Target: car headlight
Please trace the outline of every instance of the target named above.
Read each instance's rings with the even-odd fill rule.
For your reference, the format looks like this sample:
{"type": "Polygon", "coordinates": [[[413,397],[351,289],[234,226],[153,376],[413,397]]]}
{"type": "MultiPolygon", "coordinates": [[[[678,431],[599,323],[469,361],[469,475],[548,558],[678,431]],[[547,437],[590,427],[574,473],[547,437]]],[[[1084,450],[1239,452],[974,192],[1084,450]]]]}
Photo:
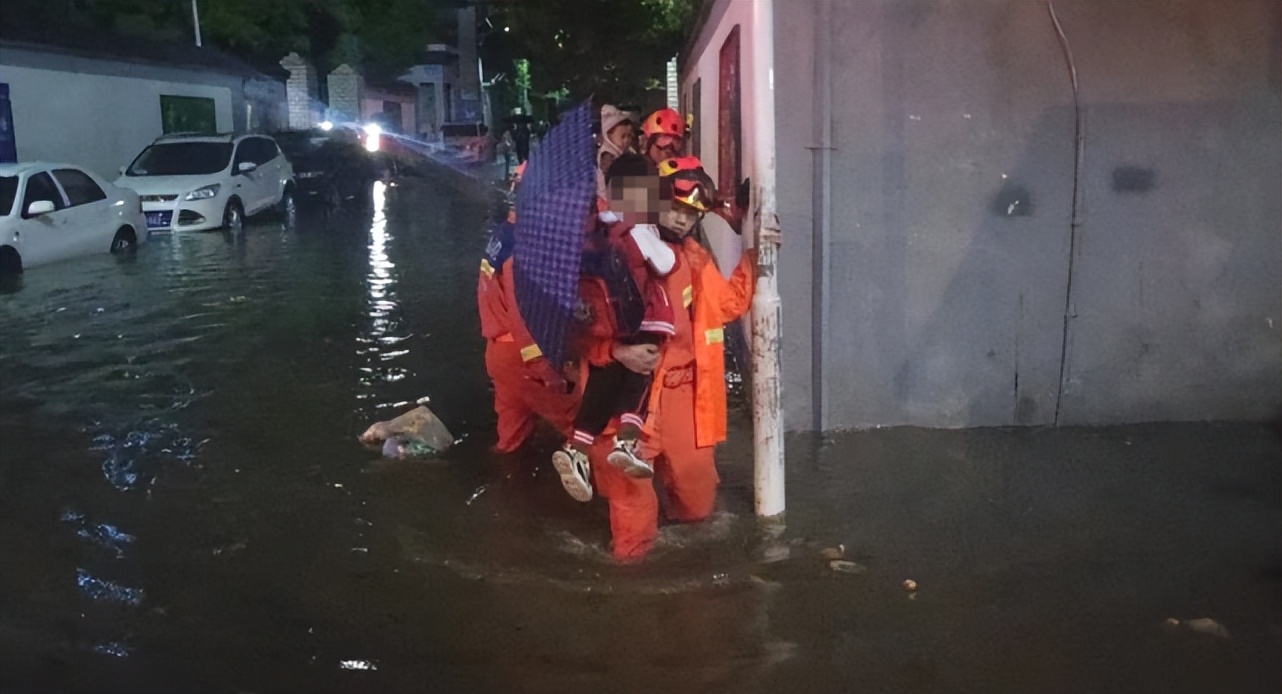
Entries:
{"type": "Polygon", "coordinates": [[[220,184],[213,184],[192,191],[185,196],[184,200],[189,201],[209,199],[215,198],[221,188],[220,184]]]}

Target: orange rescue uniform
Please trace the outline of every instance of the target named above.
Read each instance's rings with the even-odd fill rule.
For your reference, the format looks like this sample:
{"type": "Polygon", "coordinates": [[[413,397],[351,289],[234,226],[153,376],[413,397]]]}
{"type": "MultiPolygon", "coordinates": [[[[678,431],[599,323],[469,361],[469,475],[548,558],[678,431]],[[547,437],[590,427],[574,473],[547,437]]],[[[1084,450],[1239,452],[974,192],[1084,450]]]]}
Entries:
{"type": "MultiPolygon", "coordinates": [[[[643,456],[654,461],[656,476],[663,480],[671,520],[686,522],[702,520],[712,512],[719,478],[715,468],[714,446],[726,438],[726,392],[724,366],[724,325],[744,314],[750,306],[755,282],[755,252],[747,251],[729,279],[724,278],[709,255],[697,242],[688,238],[681,244],[670,244],[678,257],[678,267],[661,282],[676,310],[676,335],[666,343],[654,381],[642,450],[643,456]]],[[[631,561],[642,557],[650,550],[657,535],[659,504],[652,480],[630,478],[606,461],[614,446],[610,436],[601,436],[590,452],[594,482],[599,493],[608,499],[614,557],[631,561]]]]}
{"type": "Polygon", "coordinates": [[[524,443],[533,431],[538,417],[542,417],[567,436],[572,430],[580,396],[576,393],[569,394],[544,386],[531,366],[544,359],[542,353],[523,322],[516,303],[512,270],[513,261],[509,257],[500,268],[493,268],[487,259],[482,259],[477,292],[482,334],[487,339],[486,356],[487,371],[494,384],[498,434],[495,450],[505,453],[514,451],[524,443]]]}

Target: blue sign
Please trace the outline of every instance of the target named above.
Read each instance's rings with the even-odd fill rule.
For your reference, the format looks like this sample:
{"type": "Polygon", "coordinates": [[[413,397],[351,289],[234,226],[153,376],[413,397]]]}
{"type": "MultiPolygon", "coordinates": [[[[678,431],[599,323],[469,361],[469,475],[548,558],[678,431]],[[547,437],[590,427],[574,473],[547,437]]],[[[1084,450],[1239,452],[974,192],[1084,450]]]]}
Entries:
{"type": "Polygon", "coordinates": [[[16,144],[10,96],[9,84],[0,83],[0,163],[13,163],[17,161],[16,144]]]}

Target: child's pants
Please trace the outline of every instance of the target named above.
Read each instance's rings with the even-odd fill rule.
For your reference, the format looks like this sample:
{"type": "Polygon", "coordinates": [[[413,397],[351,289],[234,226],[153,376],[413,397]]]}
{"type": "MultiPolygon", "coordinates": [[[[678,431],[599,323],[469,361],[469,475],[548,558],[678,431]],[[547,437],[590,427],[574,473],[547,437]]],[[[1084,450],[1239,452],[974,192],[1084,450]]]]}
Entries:
{"type": "Polygon", "coordinates": [[[644,409],[652,381],[652,375],[635,373],[620,363],[616,362],[603,367],[590,366],[582,402],[574,422],[574,442],[583,446],[590,446],[614,417],[620,416],[620,424],[641,427],[644,423],[644,409]]]}

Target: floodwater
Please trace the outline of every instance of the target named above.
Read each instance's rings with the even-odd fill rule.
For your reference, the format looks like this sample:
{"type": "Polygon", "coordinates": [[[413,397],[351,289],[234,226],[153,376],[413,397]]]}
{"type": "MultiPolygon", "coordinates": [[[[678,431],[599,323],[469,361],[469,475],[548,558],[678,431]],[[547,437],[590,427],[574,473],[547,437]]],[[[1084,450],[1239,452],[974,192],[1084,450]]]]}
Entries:
{"type": "Polygon", "coordinates": [[[493,422],[474,305],[476,262],[484,243],[484,206],[477,192],[452,175],[376,187],[373,208],[332,218],[304,215],[294,229],[266,220],[237,237],[217,233],[157,237],[133,258],[97,257],[34,270],[0,299],[0,688],[15,692],[1271,692],[1282,690],[1282,462],[1274,429],[1256,424],[1156,425],[1108,429],[935,431],[904,429],[789,439],[788,525],[762,527],[751,516],[751,457],[743,409],[734,413],[732,441],[719,453],[724,481],[718,515],[704,525],[667,528],[653,559],[637,567],[610,563],[604,502],[580,505],[567,498],[545,459],[557,440],[549,434],[517,456],[490,455],[493,422]],[[371,420],[389,418],[422,396],[463,441],[439,461],[386,463],[354,440],[371,420]],[[819,553],[840,543],[860,573],[835,572],[819,553]],[[1214,618],[1228,637],[1188,629],[1184,621],[1214,618]]]}

